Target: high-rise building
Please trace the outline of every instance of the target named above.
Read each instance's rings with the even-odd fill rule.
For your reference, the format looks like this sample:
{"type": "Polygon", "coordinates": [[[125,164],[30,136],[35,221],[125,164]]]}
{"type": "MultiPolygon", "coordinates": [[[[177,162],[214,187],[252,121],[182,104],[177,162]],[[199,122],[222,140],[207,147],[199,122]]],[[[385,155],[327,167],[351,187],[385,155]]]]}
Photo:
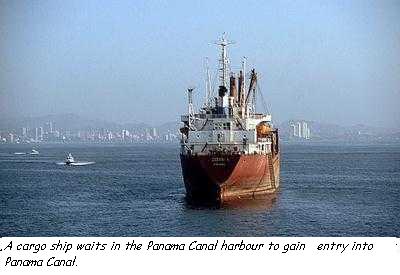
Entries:
{"type": "Polygon", "coordinates": [[[108,132],[107,135],[108,142],[109,140],[110,142],[113,138],[113,136],[112,132],[108,132]]]}
{"type": "Polygon", "coordinates": [[[47,122],[45,126],[45,130],[46,134],[52,134],[55,129],[54,130],[54,126],[53,122],[49,121],[51,122],[47,122]]]}
{"type": "Polygon", "coordinates": [[[39,127],[39,138],[42,142],[44,133],[43,127],[39,127]]]}
{"type": "Polygon", "coordinates": [[[290,136],[305,139],[310,139],[310,129],[309,124],[305,121],[292,121],[290,125],[290,136]]]}
{"type": "Polygon", "coordinates": [[[123,141],[128,140],[129,136],[129,131],[124,129],[123,131],[122,129],[122,139],[123,141]]]}
{"type": "Polygon", "coordinates": [[[155,128],[152,129],[152,134],[154,135],[152,135],[155,139],[157,136],[157,129],[155,128]]]}
{"type": "Polygon", "coordinates": [[[296,125],[292,123],[291,125],[292,129],[292,136],[295,137],[297,136],[296,127],[296,125]]]}
{"type": "Polygon", "coordinates": [[[301,139],[302,135],[302,131],[301,122],[297,122],[298,130],[298,137],[300,137],[301,139]]]}
{"type": "Polygon", "coordinates": [[[54,137],[59,138],[60,136],[60,132],[56,130],[53,129],[53,132],[52,132],[54,136],[54,137]]]}
{"type": "Polygon", "coordinates": [[[304,120],[302,123],[302,128],[303,138],[306,139],[307,139],[308,125],[304,120]]]}
{"type": "Polygon", "coordinates": [[[146,128],[145,131],[145,137],[146,141],[152,140],[152,138],[150,134],[150,129],[146,128]]]}

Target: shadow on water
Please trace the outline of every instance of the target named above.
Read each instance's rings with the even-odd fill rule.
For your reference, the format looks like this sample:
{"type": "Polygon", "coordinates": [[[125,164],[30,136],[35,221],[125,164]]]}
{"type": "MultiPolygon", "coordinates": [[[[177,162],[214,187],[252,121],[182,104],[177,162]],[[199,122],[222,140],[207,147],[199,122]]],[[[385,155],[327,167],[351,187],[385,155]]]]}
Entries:
{"type": "Polygon", "coordinates": [[[194,210],[205,210],[205,209],[209,210],[224,209],[240,209],[271,210],[274,206],[277,200],[278,194],[267,194],[269,195],[258,196],[255,198],[243,198],[235,200],[228,201],[223,203],[206,201],[194,201],[189,199],[185,196],[184,202],[187,209],[194,210]]]}

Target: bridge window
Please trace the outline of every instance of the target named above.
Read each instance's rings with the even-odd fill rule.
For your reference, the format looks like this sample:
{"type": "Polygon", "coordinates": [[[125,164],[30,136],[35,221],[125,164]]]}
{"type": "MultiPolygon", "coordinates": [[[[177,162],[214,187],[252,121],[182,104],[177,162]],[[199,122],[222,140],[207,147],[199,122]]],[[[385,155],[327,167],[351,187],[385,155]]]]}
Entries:
{"type": "Polygon", "coordinates": [[[223,129],[226,130],[230,130],[231,128],[231,123],[229,122],[223,124],[223,129]]]}
{"type": "Polygon", "coordinates": [[[223,126],[219,123],[214,123],[213,127],[214,125],[213,129],[214,127],[214,130],[220,130],[222,127],[223,126]]]}

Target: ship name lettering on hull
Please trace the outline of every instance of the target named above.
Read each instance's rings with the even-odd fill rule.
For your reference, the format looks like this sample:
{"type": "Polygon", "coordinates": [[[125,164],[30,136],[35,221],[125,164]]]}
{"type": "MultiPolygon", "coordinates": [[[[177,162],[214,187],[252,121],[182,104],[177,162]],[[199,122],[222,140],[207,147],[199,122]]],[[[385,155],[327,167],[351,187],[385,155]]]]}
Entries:
{"type": "Polygon", "coordinates": [[[226,159],[218,157],[215,157],[211,159],[211,161],[214,167],[215,166],[226,166],[226,159]]]}

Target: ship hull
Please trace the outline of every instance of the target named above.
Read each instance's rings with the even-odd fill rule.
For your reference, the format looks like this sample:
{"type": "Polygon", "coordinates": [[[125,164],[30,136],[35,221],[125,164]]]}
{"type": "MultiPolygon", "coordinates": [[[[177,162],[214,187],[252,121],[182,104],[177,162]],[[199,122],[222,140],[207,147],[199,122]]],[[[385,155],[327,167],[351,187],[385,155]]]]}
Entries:
{"type": "Polygon", "coordinates": [[[275,193],[279,187],[279,177],[280,167],[279,154],[274,155],[270,154],[264,155],[259,154],[247,155],[232,154],[204,155],[188,155],[180,154],[182,171],[187,197],[190,201],[197,202],[211,202],[220,204],[234,200],[248,198],[253,198],[267,194],[275,193]]]}

